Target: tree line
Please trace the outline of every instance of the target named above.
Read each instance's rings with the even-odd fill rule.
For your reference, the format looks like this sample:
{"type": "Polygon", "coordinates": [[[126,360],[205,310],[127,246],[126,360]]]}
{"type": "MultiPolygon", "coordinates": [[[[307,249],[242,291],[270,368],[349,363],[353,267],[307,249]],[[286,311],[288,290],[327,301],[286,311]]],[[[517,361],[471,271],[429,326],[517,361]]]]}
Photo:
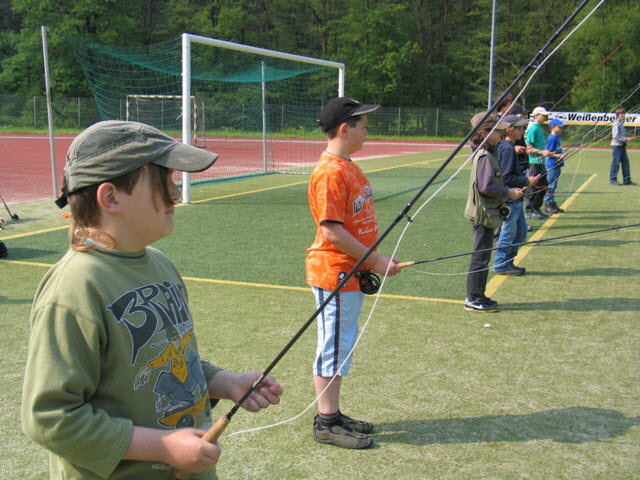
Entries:
{"type": "MultiPolygon", "coordinates": [[[[346,94],[362,100],[390,106],[458,108],[481,108],[487,105],[492,5],[492,0],[37,0],[0,0],[0,95],[42,95],[44,84],[40,25],[49,26],[49,52],[52,92],[60,96],[91,96],[90,90],[81,70],[62,38],[67,34],[87,41],[120,46],[148,45],[176,37],[185,32],[275,50],[346,63],[346,94]]],[[[609,111],[634,91],[640,78],[640,3],[636,0],[608,0],[542,67],[525,92],[527,106],[543,105],[561,110],[609,111]]],[[[494,77],[494,93],[506,88],[578,5],[580,0],[498,0],[494,77]]],[[[627,110],[639,109],[640,93],[627,99],[627,110]]],[[[598,2],[591,1],[573,25],[583,18],[598,2]]]]}

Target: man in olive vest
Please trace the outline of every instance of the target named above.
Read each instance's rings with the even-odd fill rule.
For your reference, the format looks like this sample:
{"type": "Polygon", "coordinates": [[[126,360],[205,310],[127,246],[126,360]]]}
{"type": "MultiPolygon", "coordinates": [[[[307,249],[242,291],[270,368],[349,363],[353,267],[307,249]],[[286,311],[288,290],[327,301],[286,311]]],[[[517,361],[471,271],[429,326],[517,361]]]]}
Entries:
{"type": "MultiPolygon", "coordinates": [[[[480,124],[471,141],[476,147],[473,153],[467,203],[464,216],[471,221],[474,234],[474,252],[471,257],[467,280],[467,294],[464,305],[465,310],[489,312],[497,311],[497,303],[485,295],[491,251],[482,251],[493,247],[493,230],[501,226],[504,204],[508,200],[514,201],[522,197],[522,189],[505,187],[499,162],[495,155],[495,146],[501,139],[504,131],[511,124],[498,120],[495,116],[491,116],[480,124]]],[[[474,127],[480,123],[486,112],[477,113],[470,121],[474,127]]]]}

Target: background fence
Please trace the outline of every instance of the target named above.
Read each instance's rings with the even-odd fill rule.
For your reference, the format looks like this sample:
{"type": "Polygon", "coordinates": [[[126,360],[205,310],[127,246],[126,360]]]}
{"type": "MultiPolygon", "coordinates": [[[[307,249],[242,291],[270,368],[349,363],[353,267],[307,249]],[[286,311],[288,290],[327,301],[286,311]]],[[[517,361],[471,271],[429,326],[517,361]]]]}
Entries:
{"type": "MultiPolygon", "coordinates": [[[[453,110],[434,108],[381,107],[376,113],[369,118],[369,132],[373,135],[398,136],[418,136],[463,137],[470,128],[469,120],[478,110],[453,110]]],[[[230,123],[235,126],[231,129],[249,132],[261,132],[262,127],[260,115],[261,106],[252,104],[214,104],[204,99],[204,127],[198,127],[207,131],[230,130],[230,123]]],[[[47,128],[47,111],[45,96],[0,96],[0,130],[11,128],[32,129],[40,130],[47,128]]],[[[55,97],[52,103],[55,129],[82,130],[101,119],[93,98],[69,97],[55,97]]],[[[317,126],[312,123],[299,125],[301,107],[310,110],[312,119],[321,106],[308,106],[277,104],[270,104],[269,109],[269,130],[271,134],[317,134],[317,126]]],[[[125,99],[123,100],[121,119],[125,119],[126,113],[125,99]]]]}

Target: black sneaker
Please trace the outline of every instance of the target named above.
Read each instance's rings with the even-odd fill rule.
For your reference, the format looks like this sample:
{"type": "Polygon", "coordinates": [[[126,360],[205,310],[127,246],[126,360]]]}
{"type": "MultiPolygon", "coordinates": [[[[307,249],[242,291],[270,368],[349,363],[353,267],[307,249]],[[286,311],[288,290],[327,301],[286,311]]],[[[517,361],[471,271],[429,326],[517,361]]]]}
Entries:
{"type": "Polygon", "coordinates": [[[493,300],[486,296],[481,299],[482,303],[489,304],[487,305],[494,306],[498,307],[498,302],[493,300]]]}
{"type": "Polygon", "coordinates": [[[629,183],[623,183],[623,185],[628,186],[633,186],[637,185],[637,183],[632,181],[627,182],[629,183]]]}
{"type": "Polygon", "coordinates": [[[340,420],[331,425],[325,425],[320,422],[318,414],[314,418],[312,438],[317,442],[336,446],[341,448],[350,449],[365,449],[373,446],[373,439],[367,435],[355,431],[347,425],[343,425],[340,420]]]}
{"type": "Polygon", "coordinates": [[[481,300],[470,301],[469,299],[465,299],[464,305],[464,309],[469,311],[490,312],[497,312],[497,306],[486,303],[481,300]]]}
{"type": "Polygon", "coordinates": [[[349,417],[340,412],[339,420],[343,426],[346,426],[352,429],[353,431],[364,434],[369,434],[373,433],[374,429],[374,425],[366,421],[356,420],[349,417]]]}
{"type": "Polygon", "coordinates": [[[525,274],[526,270],[524,267],[520,267],[514,266],[510,268],[503,270],[494,270],[494,274],[499,275],[521,276],[525,274]]]}
{"type": "Polygon", "coordinates": [[[556,202],[549,202],[544,204],[544,209],[546,213],[555,214],[561,213],[565,210],[560,209],[555,203],[556,202]]]}
{"type": "Polygon", "coordinates": [[[545,202],[544,206],[544,210],[546,213],[553,214],[561,213],[561,210],[552,202],[545,202]]]}

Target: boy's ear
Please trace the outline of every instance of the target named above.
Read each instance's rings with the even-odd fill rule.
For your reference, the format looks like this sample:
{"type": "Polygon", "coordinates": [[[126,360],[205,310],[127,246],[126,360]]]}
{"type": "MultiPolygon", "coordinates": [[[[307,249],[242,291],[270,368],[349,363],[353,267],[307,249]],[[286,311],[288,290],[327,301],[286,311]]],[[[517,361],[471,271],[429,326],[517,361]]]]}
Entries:
{"type": "Polygon", "coordinates": [[[342,122],[344,123],[341,123],[338,129],[338,134],[340,137],[344,137],[346,134],[349,127],[349,126],[346,122],[342,122]]]}
{"type": "Polygon", "coordinates": [[[98,204],[101,210],[104,210],[110,213],[115,213],[113,212],[119,211],[120,207],[118,200],[117,190],[113,184],[108,182],[104,182],[98,187],[96,195],[98,204]]]}

